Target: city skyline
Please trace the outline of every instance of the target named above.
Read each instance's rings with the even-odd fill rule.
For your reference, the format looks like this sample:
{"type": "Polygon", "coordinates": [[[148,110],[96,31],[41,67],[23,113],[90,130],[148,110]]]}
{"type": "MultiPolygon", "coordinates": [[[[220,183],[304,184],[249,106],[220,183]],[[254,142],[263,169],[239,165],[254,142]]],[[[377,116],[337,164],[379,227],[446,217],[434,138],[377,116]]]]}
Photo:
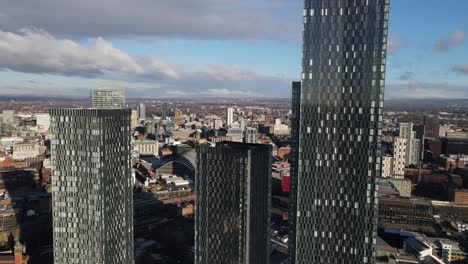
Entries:
{"type": "MultiPolygon", "coordinates": [[[[253,97],[257,96],[278,97],[290,97],[289,83],[300,78],[298,74],[300,57],[300,18],[301,2],[280,0],[275,2],[260,0],[250,1],[248,9],[245,2],[231,3],[207,0],[185,5],[187,9],[202,12],[187,12],[183,21],[173,16],[152,16],[145,10],[163,10],[168,13],[177,12],[184,3],[154,2],[146,6],[124,1],[114,9],[125,9],[129,15],[114,13],[97,13],[106,6],[106,1],[95,7],[91,1],[83,1],[77,6],[52,0],[42,2],[35,13],[28,13],[26,3],[8,1],[0,10],[0,42],[2,46],[0,61],[2,83],[0,95],[39,95],[75,97],[86,97],[90,89],[100,87],[108,80],[122,81],[121,86],[127,88],[129,99],[135,94],[164,97],[253,97]],[[91,7],[97,11],[83,15],[91,7]],[[263,10],[258,14],[253,14],[253,9],[263,10]],[[131,19],[133,13],[138,13],[137,19],[131,19]],[[230,6],[230,15],[224,6],[230,6]],[[70,18],[62,18],[58,13],[70,18]],[[56,90],[63,91],[57,95],[56,90]]],[[[436,0],[425,1],[420,0],[408,2],[392,1],[389,31],[388,86],[386,98],[468,98],[466,84],[468,80],[466,55],[468,48],[466,37],[468,21],[462,10],[468,9],[468,3],[460,1],[443,4],[436,0]],[[435,20],[439,16],[444,18],[439,22],[435,20]]]]}

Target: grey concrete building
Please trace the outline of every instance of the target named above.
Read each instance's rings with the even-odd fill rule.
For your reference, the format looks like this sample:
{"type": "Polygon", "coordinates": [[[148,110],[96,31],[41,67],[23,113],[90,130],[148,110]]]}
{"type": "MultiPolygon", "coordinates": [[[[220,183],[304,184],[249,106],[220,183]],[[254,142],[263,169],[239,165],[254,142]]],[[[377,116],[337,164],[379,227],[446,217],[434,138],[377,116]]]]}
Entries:
{"type": "Polygon", "coordinates": [[[270,233],[271,189],[271,146],[262,144],[250,144],[231,142],[222,142],[213,147],[206,145],[197,147],[197,157],[198,168],[195,179],[196,202],[195,225],[195,264],[217,264],[221,263],[238,264],[268,264],[270,260],[270,233]]]}
{"type": "Polygon", "coordinates": [[[146,116],[146,109],[144,104],[143,103],[139,103],[138,108],[137,106],[138,115],[138,119],[140,120],[144,120],[146,116]]]}
{"type": "Polygon", "coordinates": [[[292,190],[296,193],[292,197],[290,207],[294,216],[291,220],[290,254],[292,263],[354,264],[375,263],[374,247],[376,242],[378,198],[376,180],[381,174],[381,133],[384,96],[389,0],[358,0],[354,1],[342,0],[306,0],[303,12],[304,31],[303,36],[302,84],[300,90],[299,106],[295,110],[300,112],[297,131],[292,134],[297,137],[297,170],[291,170],[295,175],[291,177],[292,190]]]}
{"type": "Polygon", "coordinates": [[[13,110],[3,110],[2,115],[2,122],[3,124],[7,124],[12,125],[14,122],[15,124],[15,111],[13,110]]]}
{"type": "Polygon", "coordinates": [[[125,101],[125,89],[96,89],[91,91],[91,107],[99,109],[121,109],[126,108],[125,101]]]}
{"type": "Polygon", "coordinates": [[[256,143],[257,139],[257,129],[251,127],[247,127],[244,131],[244,142],[247,143],[256,143]]]}
{"type": "Polygon", "coordinates": [[[53,209],[54,263],[59,264],[131,264],[133,260],[133,210],[131,168],[130,121],[130,109],[125,109],[50,109],[51,121],[52,205],[53,209]]]}

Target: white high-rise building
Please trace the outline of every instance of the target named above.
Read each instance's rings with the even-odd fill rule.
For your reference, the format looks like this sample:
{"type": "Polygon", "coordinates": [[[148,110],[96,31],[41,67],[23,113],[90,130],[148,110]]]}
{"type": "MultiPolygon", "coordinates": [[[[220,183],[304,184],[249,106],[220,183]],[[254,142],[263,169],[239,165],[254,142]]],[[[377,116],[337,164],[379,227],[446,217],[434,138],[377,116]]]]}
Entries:
{"type": "Polygon", "coordinates": [[[102,264],[133,264],[133,187],[131,175],[130,109],[50,109],[51,121],[52,206],[53,212],[54,264],[81,264],[85,263],[102,264]]]}
{"type": "Polygon", "coordinates": [[[393,176],[398,178],[403,177],[404,177],[404,171],[406,164],[406,155],[408,146],[407,145],[408,143],[406,138],[396,137],[394,141],[393,172],[393,176]]]}
{"type": "Polygon", "coordinates": [[[227,113],[227,125],[228,127],[232,125],[233,121],[234,109],[232,108],[227,108],[226,112],[227,111],[226,115],[227,113]]]}

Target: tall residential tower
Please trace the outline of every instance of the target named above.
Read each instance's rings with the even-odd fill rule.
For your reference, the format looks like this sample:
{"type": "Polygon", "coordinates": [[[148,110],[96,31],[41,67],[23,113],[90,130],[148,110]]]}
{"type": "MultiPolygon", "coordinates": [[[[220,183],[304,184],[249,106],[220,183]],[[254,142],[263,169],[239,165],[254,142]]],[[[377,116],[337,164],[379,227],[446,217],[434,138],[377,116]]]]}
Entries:
{"type": "Polygon", "coordinates": [[[271,182],[271,146],[262,144],[249,144],[229,142],[221,142],[216,147],[204,146],[198,147],[198,168],[195,180],[196,202],[195,225],[195,264],[217,264],[221,263],[238,264],[268,264],[270,259],[270,251],[269,242],[270,238],[271,182]]]}
{"type": "Polygon", "coordinates": [[[229,108],[226,109],[226,114],[227,126],[229,127],[233,124],[234,120],[233,121],[234,108],[229,107],[229,108]]]}
{"type": "Polygon", "coordinates": [[[298,121],[293,131],[295,149],[292,155],[297,154],[296,168],[292,169],[292,189],[295,193],[291,196],[291,227],[290,250],[292,263],[334,263],[355,264],[374,263],[374,246],[376,241],[378,201],[376,178],[381,175],[381,148],[380,143],[384,94],[389,0],[305,0],[304,15],[302,84],[300,88],[300,96],[295,100],[298,121]]]}
{"type": "Polygon", "coordinates": [[[53,214],[54,264],[81,264],[85,263],[108,264],[131,264],[133,260],[133,209],[130,152],[130,109],[50,109],[51,123],[52,199],[53,214]]]}

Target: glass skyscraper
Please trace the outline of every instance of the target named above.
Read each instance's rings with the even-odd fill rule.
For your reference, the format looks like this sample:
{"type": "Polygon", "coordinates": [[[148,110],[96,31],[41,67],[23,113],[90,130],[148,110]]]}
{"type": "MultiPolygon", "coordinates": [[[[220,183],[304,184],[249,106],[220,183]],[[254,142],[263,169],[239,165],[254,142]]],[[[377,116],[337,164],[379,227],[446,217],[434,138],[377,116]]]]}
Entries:
{"type": "Polygon", "coordinates": [[[133,207],[130,153],[130,109],[123,109],[50,109],[51,121],[52,201],[53,212],[54,264],[85,264],[89,263],[104,264],[133,264],[133,207]]]}
{"type": "Polygon", "coordinates": [[[292,174],[291,219],[290,253],[292,263],[356,264],[374,263],[374,247],[376,242],[378,198],[376,179],[381,173],[381,149],[380,145],[384,94],[389,0],[306,0],[303,15],[304,28],[303,35],[302,85],[294,91],[300,90],[300,96],[293,96],[293,108],[297,113],[293,115],[293,144],[296,148],[293,152],[292,174]]]}
{"type": "Polygon", "coordinates": [[[270,243],[271,179],[271,146],[262,144],[251,144],[231,142],[222,142],[213,147],[204,145],[197,148],[198,166],[195,179],[196,202],[195,225],[195,264],[268,264],[270,259],[270,243]]]}

